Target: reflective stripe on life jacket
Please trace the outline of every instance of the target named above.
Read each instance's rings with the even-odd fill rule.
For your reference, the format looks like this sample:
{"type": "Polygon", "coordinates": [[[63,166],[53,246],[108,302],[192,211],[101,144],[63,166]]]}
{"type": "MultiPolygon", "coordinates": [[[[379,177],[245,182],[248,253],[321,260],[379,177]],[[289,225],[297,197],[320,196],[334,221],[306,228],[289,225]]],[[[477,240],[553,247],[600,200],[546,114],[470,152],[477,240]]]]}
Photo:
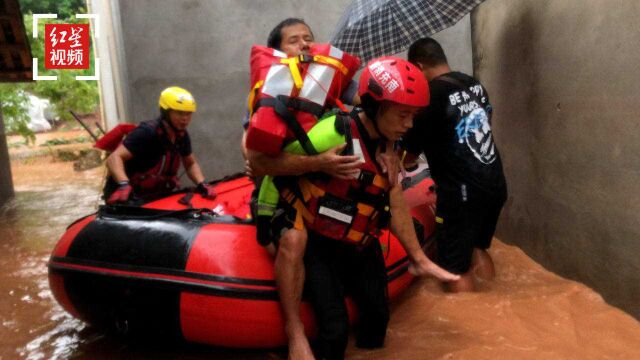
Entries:
{"type": "Polygon", "coordinates": [[[388,192],[390,187],[387,178],[381,171],[373,159],[374,154],[369,154],[365,145],[357,124],[358,120],[351,120],[350,125],[352,147],[363,161],[360,174],[357,179],[344,180],[333,177],[308,175],[300,177],[295,185],[291,186],[284,185],[280,193],[286,201],[298,210],[304,222],[306,228],[328,238],[363,245],[379,235],[381,228],[386,227],[389,216],[389,207],[388,192]],[[357,149],[362,150],[359,154],[357,149]]]}
{"type": "Polygon", "coordinates": [[[253,90],[249,97],[249,109],[251,117],[246,140],[247,148],[268,154],[275,155],[281,151],[283,144],[297,138],[297,134],[305,133],[314,125],[325,108],[341,104],[339,100],[341,94],[348,86],[360,63],[359,59],[328,44],[316,44],[311,47],[309,54],[287,58],[283,52],[262,46],[253,46],[251,54],[251,82],[253,90]],[[284,117],[294,118],[300,129],[293,130],[291,121],[284,122],[284,117]],[[277,106],[279,101],[281,106],[277,106]]]}

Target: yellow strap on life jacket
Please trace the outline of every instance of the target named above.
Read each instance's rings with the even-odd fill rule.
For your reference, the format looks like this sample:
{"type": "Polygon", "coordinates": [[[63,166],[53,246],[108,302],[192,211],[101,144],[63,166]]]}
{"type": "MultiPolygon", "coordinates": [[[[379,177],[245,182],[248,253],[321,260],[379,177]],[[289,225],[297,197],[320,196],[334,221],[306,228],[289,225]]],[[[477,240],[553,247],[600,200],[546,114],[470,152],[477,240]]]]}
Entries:
{"type": "Polygon", "coordinates": [[[250,120],[254,110],[254,102],[259,88],[261,88],[264,83],[264,80],[260,80],[258,81],[257,81],[250,93],[248,97],[248,102],[249,118],[250,120]]]}
{"type": "Polygon", "coordinates": [[[325,191],[314,184],[304,177],[299,180],[299,187],[302,193],[304,202],[308,202],[311,197],[317,198],[321,197],[325,195],[325,191]]]}
{"type": "Polygon", "coordinates": [[[375,175],[373,181],[373,185],[383,189],[387,189],[389,187],[389,183],[387,177],[384,177],[379,175],[375,175]]]}
{"type": "MultiPolygon", "coordinates": [[[[303,61],[303,55],[299,55],[301,56],[280,59],[281,63],[288,65],[294,81],[294,83],[297,89],[301,89],[303,86],[303,80],[297,65],[303,61]]],[[[315,62],[331,66],[339,70],[342,74],[346,76],[349,72],[349,70],[341,61],[331,57],[323,55],[314,55],[313,60],[315,62]]]]}
{"type": "Polygon", "coordinates": [[[346,237],[348,239],[354,242],[359,242],[363,239],[364,233],[351,229],[350,229],[346,237]]]}
{"type": "Polygon", "coordinates": [[[342,62],[334,58],[322,55],[315,55],[313,59],[316,62],[324,64],[329,65],[337,69],[341,72],[346,76],[348,74],[349,70],[342,62]]]}
{"type": "Polygon", "coordinates": [[[286,64],[288,65],[296,87],[297,89],[301,89],[303,85],[303,80],[300,73],[298,66],[297,66],[300,61],[300,57],[294,57],[290,58],[286,58],[280,59],[281,63],[286,64]]]}
{"type": "Polygon", "coordinates": [[[363,216],[367,217],[371,216],[371,215],[375,209],[371,206],[363,203],[357,203],[358,213],[362,214],[363,216]]]}

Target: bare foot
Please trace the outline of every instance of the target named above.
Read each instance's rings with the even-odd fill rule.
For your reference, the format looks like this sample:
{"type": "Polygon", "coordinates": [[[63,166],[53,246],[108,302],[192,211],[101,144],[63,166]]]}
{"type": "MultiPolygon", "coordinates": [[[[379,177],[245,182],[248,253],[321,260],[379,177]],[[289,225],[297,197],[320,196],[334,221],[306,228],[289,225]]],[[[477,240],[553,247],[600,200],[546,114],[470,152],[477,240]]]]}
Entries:
{"type": "Polygon", "coordinates": [[[456,281],[460,279],[460,275],[453,274],[440,267],[434,263],[425,256],[419,258],[419,260],[415,261],[410,260],[410,264],[408,270],[412,275],[417,276],[430,276],[434,277],[439,280],[446,282],[452,281],[456,281]]]}
{"type": "Polygon", "coordinates": [[[302,327],[295,330],[287,331],[287,333],[289,340],[288,345],[289,349],[288,354],[288,360],[313,360],[316,358],[314,356],[307,338],[304,332],[304,328],[302,327]]]}

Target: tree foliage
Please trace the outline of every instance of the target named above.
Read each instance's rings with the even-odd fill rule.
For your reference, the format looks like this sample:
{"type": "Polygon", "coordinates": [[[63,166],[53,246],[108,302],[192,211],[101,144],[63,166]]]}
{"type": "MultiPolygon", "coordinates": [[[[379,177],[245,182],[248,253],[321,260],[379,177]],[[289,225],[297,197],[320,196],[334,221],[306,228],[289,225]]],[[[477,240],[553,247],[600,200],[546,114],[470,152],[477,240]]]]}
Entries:
{"type": "Polygon", "coordinates": [[[28,98],[27,93],[49,100],[57,117],[66,120],[70,120],[71,116],[68,111],[73,110],[80,113],[86,113],[95,111],[99,102],[98,81],[79,81],[75,79],[76,75],[91,75],[95,74],[94,65],[94,53],[90,50],[90,68],[86,70],[45,70],[44,65],[44,45],[43,36],[45,23],[86,23],[87,19],[75,19],[75,13],[86,13],[84,0],[20,0],[21,6],[24,17],[25,28],[30,44],[33,57],[39,58],[38,75],[51,75],[59,77],[56,81],[38,81],[20,84],[11,83],[5,84],[0,84],[0,101],[3,105],[2,110],[5,125],[8,131],[20,133],[28,138],[34,136],[27,126],[29,121],[28,110],[28,98]],[[38,26],[39,37],[35,40],[32,35],[32,17],[33,13],[58,13],[58,19],[52,19],[40,20],[38,26]]]}
{"type": "Polygon", "coordinates": [[[29,119],[27,106],[29,102],[28,95],[21,87],[24,87],[23,84],[14,84],[0,83],[0,95],[3,118],[5,119],[6,132],[11,133],[18,133],[23,135],[27,143],[35,141],[35,137],[32,131],[27,126],[29,119]],[[6,120],[10,118],[10,122],[6,120]]]}
{"type": "Polygon", "coordinates": [[[44,14],[51,13],[58,14],[58,19],[73,19],[76,13],[86,13],[86,0],[20,0],[19,3],[20,3],[23,14],[44,14]]]}

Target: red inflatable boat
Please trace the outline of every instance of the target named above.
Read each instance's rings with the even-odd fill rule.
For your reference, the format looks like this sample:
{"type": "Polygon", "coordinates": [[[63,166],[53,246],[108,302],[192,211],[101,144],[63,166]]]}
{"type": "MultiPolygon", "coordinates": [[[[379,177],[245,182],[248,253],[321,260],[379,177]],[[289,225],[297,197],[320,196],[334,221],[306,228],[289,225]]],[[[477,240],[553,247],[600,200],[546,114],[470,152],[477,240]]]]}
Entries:
{"type": "MultiPolygon", "coordinates": [[[[161,338],[165,336],[218,346],[252,348],[281,346],[287,344],[275,284],[272,258],[255,240],[255,229],[250,218],[249,201],[254,184],[246,177],[238,176],[220,181],[216,184],[217,198],[211,201],[187,192],[176,193],[140,207],[103,207],[96,213],[80,219],[71,225],[55,247],[49,263],[50,286],[56,299],[69,313],[94,325],[114,329],[129,334],[140,334],[161,338]]],[[[412,208],[419,237],[425,237],[433,231],[434,222],[432,207],[435,202],[431,179],[421,173],[403,182],[412,208]]],[[[380,239],[386,258],[390,297],[394,298],[410,284],[412,277],[407,271],[408,259],[397,239],[385,232],[380,239]]],[[[315,328],[311,305],[303,301],[301,312],[309,337],[314,335],[315,328]]],[[[350,314],[355,318],[355,307],[350,305],[350,314]]]]}

